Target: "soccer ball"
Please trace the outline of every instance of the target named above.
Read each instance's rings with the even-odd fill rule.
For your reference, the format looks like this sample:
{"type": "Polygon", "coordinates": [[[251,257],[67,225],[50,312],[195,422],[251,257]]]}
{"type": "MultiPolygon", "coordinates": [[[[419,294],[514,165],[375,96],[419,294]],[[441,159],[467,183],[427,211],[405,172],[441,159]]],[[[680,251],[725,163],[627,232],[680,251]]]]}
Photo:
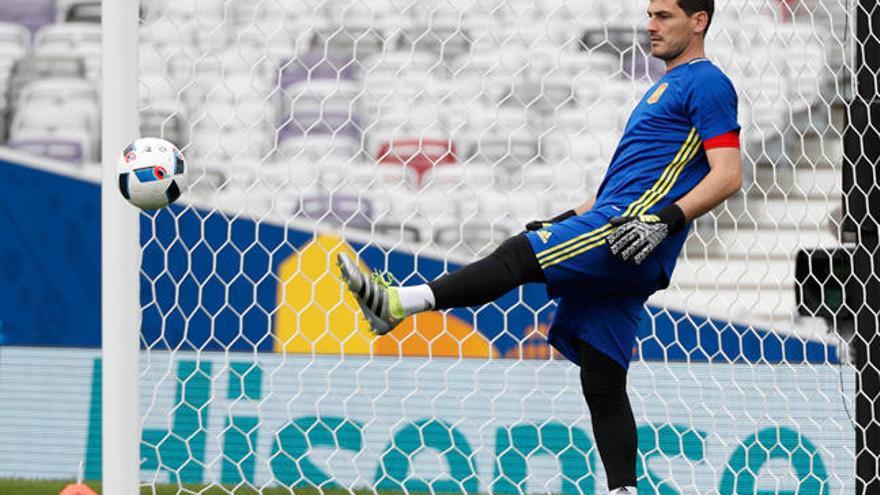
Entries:
{"type": "Polygon", "coordinates": [[[141,138],[126,147],[122,152],[118,160],[118,171],[119,189],[124,198],[137,207],[149,210],[165,207],[179,198],[187,183],[185,172],[185,161],[183,155],[171,142],[158,138],[141,138]]]}

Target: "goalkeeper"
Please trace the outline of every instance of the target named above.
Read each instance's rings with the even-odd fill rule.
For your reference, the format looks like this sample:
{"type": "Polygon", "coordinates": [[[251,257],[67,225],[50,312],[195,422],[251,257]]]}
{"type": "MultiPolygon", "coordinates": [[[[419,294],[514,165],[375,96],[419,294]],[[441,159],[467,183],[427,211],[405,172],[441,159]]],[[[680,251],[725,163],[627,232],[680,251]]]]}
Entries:
{"type": "Polygon", "coordinates": [[[524,233],[506,240],[489,256],[421,286],[396,287],[361,272],[351,258],[342,253],[337,257],[344,279],[356,297],[374,332],[382,336],[408,316],[419,312],[485,304],[525,283],[545,282],[550,296],[560,300],[548,337],[549,343],[580,368],[581,386],[590,411],[594,436],[612,494],[636,493],[637,430],[626,390],[626,375],[645,301],[653,292],[667,287],[691,221],[707,212],[741,188],[741,178],[736,93],[729,79],[704,56],[704,36],[714,12],[713,0],[650,0],[647,11],[652,55],[665,61],[667,71],[634,108],[595,198],[550,220],[529,222],[524,233]]]}

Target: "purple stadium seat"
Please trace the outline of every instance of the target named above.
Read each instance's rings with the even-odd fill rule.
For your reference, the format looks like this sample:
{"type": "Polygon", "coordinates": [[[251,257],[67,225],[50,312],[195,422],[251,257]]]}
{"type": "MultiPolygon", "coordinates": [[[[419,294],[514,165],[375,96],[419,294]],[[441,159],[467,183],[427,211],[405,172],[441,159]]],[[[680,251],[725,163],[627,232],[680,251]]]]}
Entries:
{"type": "Polygon", "coordinates": [[[282,64],[281,86],[285,88],[293,84],[313,79],[350,80],[354,78],[355,65],[352,59],[336,54],[328,54],[311,52],[301,55],[282,64]]]}
{"type": "Polygon", "coordinates": [[[296,116],[297,120],[289,121],[278,130],[278,149],[281,154],[289,158],[298,156],[319,157],[329,155],[345,158],[353,158],[359,151],[361,146],[360,139],[360,132],[356,125],[347,114],[324,113],[324,115],[316,114],[301,114],[296,116]]]}
{"type": "Polygon", "coordinates": [[[56,14],[56,0],[0,0],[0,21],[12,22],[24,25],[33,33],[43,26],[54,22],[56,14]]]}
{"type": "Polygon", "coordinates": [[[369,198],[339,191],[327,193],[319,193],[306,195],[301,198],[302,213],[306,218],[317,221],[334,223],[359,228],[369,228],[373,218],[373,206],[369,198]]]}
{"type": "Polygon", "coordinates": [[[337,134],[359,140],[361,135],[356,118],[348,114],[335,112],[295,112],[291,121],[285,124],[279,131],[282,140],[286,137],[306,134],[311,135],[337,134]]]}
{"type": "Polygon", "coordinates": [[[73,163],[82,163],[86,157],[84,156],[87,143],[75,137],[67,138],[61,135],[57,136],[47,135],[43,137],[36,136],[31,137],[21,136],[9,140],[6,145],[10,148],[58,160],[73,163]]]}

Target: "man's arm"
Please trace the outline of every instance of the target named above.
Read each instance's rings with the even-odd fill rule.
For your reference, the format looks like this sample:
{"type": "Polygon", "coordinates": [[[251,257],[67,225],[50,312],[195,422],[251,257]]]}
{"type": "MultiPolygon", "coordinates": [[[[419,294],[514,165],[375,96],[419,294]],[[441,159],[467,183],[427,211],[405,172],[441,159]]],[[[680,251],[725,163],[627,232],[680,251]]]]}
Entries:
{"type": "Polygon", "coordinates": [[[706,150],[710,171],[697,185],[676,202],[684,214],[687,221],[696,219],[714,208],[740,189],[742,185],[742,177],[740,153],[740,149],[732,147],[723,147],[706,150]]]}
{"type": "Polygon", "coordinates": [[[583,214],[591,209],[595,201],[595,195],[593,197],[577,207],[566,211],[550,219],[544,220],[535,220],[528,222],[525,226],[526,231],[534,231],[545,227],[551,224],[559,222],[571,217],[583,214]]]}
{"type": "Polygon", "coordinates": [[[740,189],[742,181],[739,147],[719,147],[706,150],[710,171],[697,185],[675,203],[666,206],[655,214],[610,218],[610,224],[617,228],[608,236],[607,241],[612,254],[625,261],[631,260],[640,265],[660,243],[669,235],[679,232],[685,228],[687,221],[692,220],[706,213],[740,189]]]}
{"type": "Polygon", "coordinates": [[[594,204],[596,199],[595,195],[589,199],[579,206],[573,209],[577,215],[581,215],[586,212],[590,210],[594,204]]]}

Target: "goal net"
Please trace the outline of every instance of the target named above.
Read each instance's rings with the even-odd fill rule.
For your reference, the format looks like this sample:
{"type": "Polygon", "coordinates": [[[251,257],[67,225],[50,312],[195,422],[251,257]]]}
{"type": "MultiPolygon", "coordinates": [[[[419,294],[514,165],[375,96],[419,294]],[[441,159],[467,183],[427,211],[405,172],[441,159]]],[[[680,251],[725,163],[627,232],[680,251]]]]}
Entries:
{"type": "MultiPolygon", "coordinates": [[[[336,252],[350,252],[364,268],[389,271],[400,284],[422,283],[485,255],[530,219],[545,218],[582,202],[596,192],[631,110],[665,68],[649,55],[644,1],[518,0],[153,0],[142,4],[139,59],[141,135],[170,139],[187,155],[191,187],[177,206],[141,216],[141,482],[240,487],[333,488],[455,493],[605,493],[605,480],[575,368],[546,344],[546,332],[556,307],[541,286],[525,286],[486,306],[418,315],[385,337],[373,337],[334,265],[336,252]]],[[[801,250],[839,247],[842,119],[853,71],[849,14],[843,0],[719,0],[707,39],[707,56],[728,74],[738,91],[745,182],[742,191],[693,225],[670,287],[649,299],[634,351],[628,389],[639,426],[639,493],[760,493],[843,494],[855,490],[854,375],[842,326],[798,311],[796,257],[801,250]]]]}

